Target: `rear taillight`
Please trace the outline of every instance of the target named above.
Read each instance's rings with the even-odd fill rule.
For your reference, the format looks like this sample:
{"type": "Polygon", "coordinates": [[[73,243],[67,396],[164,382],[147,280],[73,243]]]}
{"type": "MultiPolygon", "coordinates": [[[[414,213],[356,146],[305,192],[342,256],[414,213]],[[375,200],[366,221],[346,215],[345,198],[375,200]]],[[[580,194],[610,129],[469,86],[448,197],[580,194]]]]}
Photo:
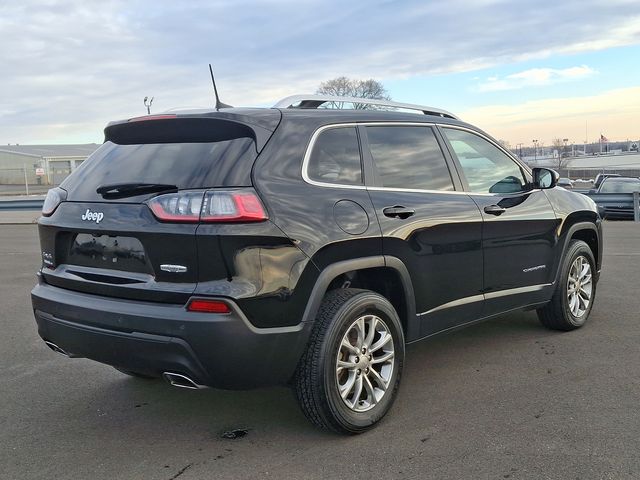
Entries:
{"type": "Polygon", "coordinates": [[[154,215],[161,221],[193,223],[202,222],[208,223],[225,222],[256,222],[263,221],[268,218],[261,201],[253,189],[238,189],[233,190],[186,191],[156,196],[147,202],[154,215]]]}
{"type": "Polygon", "coordinates": [[[228,304],[223,301],[218,300],[198,299],[191,299],[187,305],[187,310],[191,312],[211,313],[226,314],[230,313],[231,309],[228,304]]]}
{"type": "Polygon", "coordinates": [[[66,191],[58,187],[48,190],[46,197],[43,204],[42,211],[42,216],[48,216],[52,215],[59,205],[66,199],[67,195],[66,191]]]}
{"type": "Polygon", "coordinates": [[[155,197],[148,202],[148,206],[159,220],[175,222],[197,223],[200,218],[204,194],[202,191],[196,192],[180,192],[162,195],[155,197]]]}
{"type": "Polygon", "coordinates": [[[248,222],[263,221],[268,218],[261,202],[256,193],[252,190],[239,190],[237,191],[210,191],[206,193],[201,215],[201,222],[248,222]]]}

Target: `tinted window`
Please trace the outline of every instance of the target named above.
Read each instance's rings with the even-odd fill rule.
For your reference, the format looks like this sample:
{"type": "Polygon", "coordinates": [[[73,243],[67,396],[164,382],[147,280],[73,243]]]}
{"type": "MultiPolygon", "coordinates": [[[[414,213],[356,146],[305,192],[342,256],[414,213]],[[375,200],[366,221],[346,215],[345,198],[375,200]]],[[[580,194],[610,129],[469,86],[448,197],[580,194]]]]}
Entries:
{"type": "Polygon", "coordinates": [[[452,180],[442,152],[431,128],[427,127],[391,126],[367,127],[367,135],[371,152],[378,177],[384,187],[431,190],[454,190],[452,180]]]}
{"type": "Polygon", "coordinates": [[[632,193],[636,191],[640,191],[640,180],[632,179],[606,178],[602,183],[600,191],[602,193],[632,193]]]}
{"type": "Polygon", "coordinates": [[[355,127],[343,127],[341,128],[332,128],[321,132],[315,141],[307,169],[309,178],[318,182],[354,185],[359,185],[363,184],[361,161],[357,133],[355,127]]]}
{"type": "Polygon", "coordinates": [[[444,128],[445,133],[461,165],[471,191],[481,193],[512,193],[524,190],[527,183],[520,168],[515,161],[497,147],[483,138],[470,132],[456,129],[444,128]]]}
{"type": "Polygon", "coordinates": [[[74,198],[90,198],[96,195],[96,188],[101,185],[133,182],[173,184],[182,189],[201,188],[221,186],[246,186],[251,184],[250,175],[251,168],[256,156],[255,144],[252,138],[238,138],[210,143],[175,143],[120,145],[107,141],[97,150],[70,176],[63,182],[62,187],[71,190],[74,198]]]}

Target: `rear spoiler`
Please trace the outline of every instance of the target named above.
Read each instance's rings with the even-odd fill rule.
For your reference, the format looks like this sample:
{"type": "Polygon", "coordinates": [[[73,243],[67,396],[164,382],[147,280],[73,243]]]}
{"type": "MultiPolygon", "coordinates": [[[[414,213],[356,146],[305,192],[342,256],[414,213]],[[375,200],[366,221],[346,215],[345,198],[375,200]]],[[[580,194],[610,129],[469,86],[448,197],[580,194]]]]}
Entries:
{"type": "Polygon", "coordinates": [[[122,145],[162,143],[207,143],[242,138],[251,138],[255,141],[258,154],[272,135],[273,131],[264,127],[227,118],[220,118],[216,116],[184,116],[172,114],[164,114],[139,117],[124,121],[110,123],[104,130],[105,140],[122,145]]]}

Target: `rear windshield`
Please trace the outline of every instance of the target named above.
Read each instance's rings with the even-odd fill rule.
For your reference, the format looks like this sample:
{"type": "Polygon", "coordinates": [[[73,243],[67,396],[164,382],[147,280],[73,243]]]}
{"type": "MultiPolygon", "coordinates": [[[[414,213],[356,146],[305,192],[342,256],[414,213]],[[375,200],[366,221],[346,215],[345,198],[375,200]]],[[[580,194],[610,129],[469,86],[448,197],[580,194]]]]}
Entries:
{"type": "Polygon", "coordinates": [[[609,178],[604,180],[601,187],[600,193],[632,193],[636,191],[640,191],[640,180],[632,179],[625,179],[609,178]]]}
{"type": "Polygon", "coordinates": [[[209,143],[157,143],[121,145],[108,141],[92,154],[61,186],[70,192],[70,200],[89,200],[96,197],[96,188],[103,185],[134,182],[147,183],[158,183],[175,185],[180,189],[193,189],[226,186],[251,186],[251,169],[257,154],[254,140],[250,138],[235,138],[209,143]]]}

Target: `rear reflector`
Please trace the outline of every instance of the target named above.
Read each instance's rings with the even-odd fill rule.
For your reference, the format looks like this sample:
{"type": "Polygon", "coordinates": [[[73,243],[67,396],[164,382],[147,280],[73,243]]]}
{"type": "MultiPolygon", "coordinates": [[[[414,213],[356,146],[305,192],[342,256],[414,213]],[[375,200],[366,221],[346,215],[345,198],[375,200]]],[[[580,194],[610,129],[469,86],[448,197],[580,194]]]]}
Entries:
{"type": "Polygon", "coordinates": [[[161,221],[194,223],[203,222],[209,223],[224,222],[254,222],[263,221],[268,218],[261,201],[253,189],[237,189],[231,190],[185,191],[161,195],[153,198],[147,202],[154,215],[161,221]]]}
{"type": "Polygon", "coordinates": [[[187,310],[191,312],[215,313],[220,314],[224,314],[231,313],[231,309],[225,302],[218,300],[192,299],[187,306],[187,310]]]}

